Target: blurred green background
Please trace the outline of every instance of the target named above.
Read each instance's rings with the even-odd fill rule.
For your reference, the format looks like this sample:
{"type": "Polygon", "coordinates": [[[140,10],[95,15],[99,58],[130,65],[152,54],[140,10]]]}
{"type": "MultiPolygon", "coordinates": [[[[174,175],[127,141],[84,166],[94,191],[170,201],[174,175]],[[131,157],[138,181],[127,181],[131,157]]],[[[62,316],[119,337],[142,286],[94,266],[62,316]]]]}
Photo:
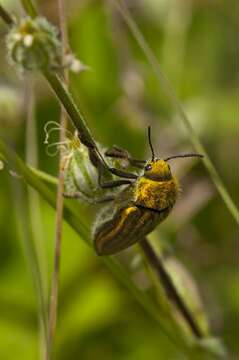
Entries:
{"type": "MultiPolygon", "coordinates": [[[[239,3],[231,0],[127,0],[128,6],[178,94],[194,128],[204,144],[236,204],[239,197],[238,145],[239,133],[239,64],[238,31],[239,3]]],[[[108,147],[116,144],[127,149],[136,157],[147,158],[149,151],[147,144],[146,129],[149,124],[153,127],[153,139],[158,157],[192,150],[189,136],[174,111],[173,107],[131,34],[111,1],[89,0],[68,0],[67,4],[70,44],[73,51],[82,62],[90,67],[90,71],[71,75],[71,89],[96,139],[108,147]]],[[[54,358],[60,360],[91,359],[182,359],[155,321],[140,306],[128,291],[121,286],[92,250],[87,247],[65,223],[62,248],[59,311],[54,358]]],[[[178,160],[173,163],[173,169],[181,178],[182,194],[170,218],[158,228],[153,236],[163,242],[165,248],[179,259],[193,275],[198,283],[213,334],[222,337],[230,353],[230,359],[239,359],[238,333],[239,329],[239,269],[238,265],[239,243],[239,234],[237,226],[214,187],[202,163],[194,160],[178,160]]],[[[20,180],[10,173],[6,165],[0,174],[0,359],[39,359],[39,339],[37,301],[33,284],[24,230],[31,221],[39,239],[45,273],[46,292],[49,287],[50,274],[52,269],[55,213],[46,203],[40,200],[40,211],[34,211],[36,204],[29,206],[25,188],[21,194],[16,189],[20,180]]],[[[25,78],[17,74],[7,62],[4,44],[5,26],[0,22],[1,41],[0,72],[0,134],[15,148],[22,158],[26,158],[26,109],[24,96],[25,78]]],[[[57,157],[48,157],[46,152],[43,127],[47,121],[59,119],[59,106],[46,83],[40,76],[35,76],[37,133],[39,168],[53,175],[57,174],[57,157]]],[[[42,13],[57,25],[57,8],[55,0],[42,0],[38,2],[42,13]]],[[[18,1],[6,0],[0,2],[18,15],[21,11],[18,1]]],[[[121,256],[130,268],[127,252],[121,256]]],[[[138,269],[134,272],[137,278],[142,270],[138,269]]],[[[134,257],[133,249],[130,253],[130,263],[134,257]]],[[[140,277],[142,287],[147,286],[140,277]]]]}

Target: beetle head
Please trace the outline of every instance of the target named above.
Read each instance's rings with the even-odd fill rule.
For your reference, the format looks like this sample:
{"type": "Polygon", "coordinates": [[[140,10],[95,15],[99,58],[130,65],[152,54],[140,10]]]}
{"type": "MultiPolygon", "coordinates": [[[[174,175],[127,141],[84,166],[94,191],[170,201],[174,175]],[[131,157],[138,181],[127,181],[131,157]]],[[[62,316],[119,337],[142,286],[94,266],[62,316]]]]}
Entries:
{"type": "Polygon", "coordinates": [[[151,129],[152,128],[148,127],[148,137],[149,145],[151,150],[152,156],[151,160],[146,163],[144,170],[144,177],[145,177],[152,180],[159,181],[166,181],[172,179],[172,176],[170,167],[168,163],[168,161],[169,161],[176,158],[197,157],[203,157],[203,155],[195,153],[184,154],[174,155],[176,156],[171,156],[165,159],[157,159],[155,156],[154,149],[152,144],[151,135],[151,129]]]}

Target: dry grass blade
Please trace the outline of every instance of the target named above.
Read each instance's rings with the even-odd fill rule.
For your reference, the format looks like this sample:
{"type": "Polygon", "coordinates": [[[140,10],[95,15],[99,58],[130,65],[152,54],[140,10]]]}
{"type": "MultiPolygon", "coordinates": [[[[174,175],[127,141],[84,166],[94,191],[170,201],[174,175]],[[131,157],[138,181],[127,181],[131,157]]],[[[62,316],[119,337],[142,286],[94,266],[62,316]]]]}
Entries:
{"type": "MultiPolygon", "coordinates": [[[[48,341],[48,350],[46,358],[49,359],[52,351],[52,347],[54,339],[55,330],[56,326],[58,297],[59,287],[60,263],[61,251],[62,229],[62,224],[64,205],[63,197],[64,185],[64,175],[65,169],[66,159],[62,150],[60,150],[59,170],[57,191],[56,210],[56,218],[55,241],[54,266],[53,270],[52,279],[52,283],[50,301],[49,318],[48,341]]],[[[63,57],[68,48],[68,39],[64,0],[57,0],[60,27],[63,52],[63,57]]],[[[60,141],[61,143],[65,141],[65,130],[67,126],[67,116],[64,108],[61,104],[60,131],[60,141]]],[[[64,69],[63,73],[63,77],[67,86],[69,82],[69,77],[68,70],[64,69]]],[[[63,64],[63,58],[62,60],[62,66],[63,64]]]]}

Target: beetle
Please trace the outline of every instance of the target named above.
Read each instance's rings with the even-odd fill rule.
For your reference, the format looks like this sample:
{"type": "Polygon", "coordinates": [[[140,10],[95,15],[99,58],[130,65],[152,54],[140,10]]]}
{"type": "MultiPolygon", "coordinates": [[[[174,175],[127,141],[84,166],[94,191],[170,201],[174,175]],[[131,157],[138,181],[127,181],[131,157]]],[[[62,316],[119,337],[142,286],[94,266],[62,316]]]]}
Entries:
{"type": "Polygon", "coordinates": [[[169,163],[169,161],[176,158],[195,157],[202,157],[202,155],[193,153],[172,156],[165,159],[160,159],[156,158],[152,144],[150,127],[148,127],[148,139],[152,155],[151,159],[147,162],[139,160],[133,159],[127,151],[116,147],[111,151],[106,152],[106,156],[127,159],[131,165],[139,168],[143,168],[139,175],[122,171],[116,169],[115,174],[125,179],[116,180],[106,183],[102,183],[100,176],[99,181],[99,185],[104,188],[111,188],[123,185],[128,185],[113,198],[110,198],[111,204],[105,207],[99,214],[95,225],[93,229],[93,234],[94,248],[98,255],[111,255],[123,250],[144,238],[148,234],[155,229],[157,225],[167,218],[173,207],[176,201],[179,190],[178,180],[172,175],[169,163]]]}

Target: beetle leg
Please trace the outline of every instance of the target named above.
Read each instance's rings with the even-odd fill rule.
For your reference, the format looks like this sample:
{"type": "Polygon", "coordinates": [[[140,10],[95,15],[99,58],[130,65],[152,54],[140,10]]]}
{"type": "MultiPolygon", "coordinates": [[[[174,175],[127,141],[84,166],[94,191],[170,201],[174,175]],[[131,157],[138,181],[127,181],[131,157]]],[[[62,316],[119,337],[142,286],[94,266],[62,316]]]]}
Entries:
{"type": "Polygon", "coordinates": [[[106,182],[102,182],[102,168],[100,168],[98,174],[98,182],[100,187],[104,189],[111,188],[119,187],[120,186],[124,185],[128,185],[132,183],[132,181],[124,179],[118,180],[114,180],[106,182]]]}
{"type": "MultiPolygon", "coordinates": [[[[101,173],[103,169],[105,169],[111,173],[119,177],[121,177],[127,179],[136,179],[139,177],[138,176],[132,173],[127,172],[122,170],[111,167],[107,164],[104,158],[98,150],[98,149],[94,147],[89,150],[90,157],[91,159],[93,155],[94,164],[98,169],[98,172],[101,173]]],[[[129,182],[121,182],[119,181],[117,186],[123,185],[125,184],[129,184],[129,182]]]]}
{"type": "MultiPolygon", "coordinates": [[[[127,172],[113,167],[109,167],[104,158],[95,145],[91,147],[90,148],[90,144],[88,144],[89,149],[89,153],[91,160],[93,163],[98,169],[99,173],[104,169],[117,176],[120,177],[127,179],[136,179],[139,177],[138,176],[132,173],[127,172]]],[[[126,182],[128,183],[121,181],[123,182],[119,181],[116,186],[124,185],[130,183],[126,182]]]]}
{"type": "Polygon", "coordinates": [[[101,198],[96,198],[95,203],[100,204],[113,201],[115,200],[115,196],[111,195],[113,196],[108,195],[110,196],[106,196],[101,198]]]}
{"type": "Polygon", "coordinates": [[[132,183],[131,181],[127,180],[116,180],[114,181],[107,182],[105,183],[101,183],[99,184],[101,188],[105,189],[109,188],[113,188],[118,187],[124,185],[128,185],[132,183]]]}
{"type": "Polygon", "coordinates": [[[108,170],[113,174],[120,177],[127,179],[136,179],[139,177],[135,174],[131,173],[118,169],[111,167],[109,167],[108,170]]]}
{"type": "Polygon", "coordinates": [[[114,145],[112,149],[110,149],[105,152],[105,156],[113,158],[116,158],[126,160],[130,163],[129,164],[135,167],[142,169],[144,166],[146,162],[143,160],[139,160],[132,157],[128,151],[119,147],[115,145],[114,145]]]}
{"type": "Polygon", "coordinates": [[[64,192],[63,195],[65,198],[74,199],[80,199],[86,201],[90,203],[91,202],[90,198],[89,198],[84,194],[78,191],[74,191],[76,192],[64,192]]]}

